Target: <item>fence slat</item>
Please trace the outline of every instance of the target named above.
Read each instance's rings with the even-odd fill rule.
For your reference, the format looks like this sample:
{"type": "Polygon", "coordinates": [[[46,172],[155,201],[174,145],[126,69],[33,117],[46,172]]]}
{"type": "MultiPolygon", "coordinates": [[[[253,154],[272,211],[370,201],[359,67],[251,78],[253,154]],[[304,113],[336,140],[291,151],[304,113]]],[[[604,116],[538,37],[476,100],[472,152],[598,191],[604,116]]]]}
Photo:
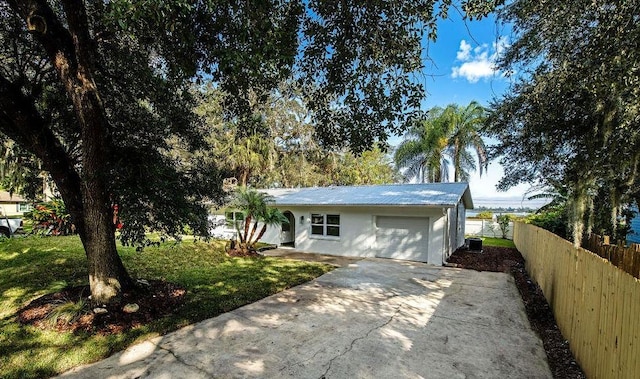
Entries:
{"type": "Polygon", "coordinates": [[[592,233],[587,240],[587,244],[586,248],[596,254],[610,261],[613,265],[618,267],[624,271],[637,278],[640,278],[640,245],[636,244],[632,244],[629,246],[624,246],[621,241],[616,245],[611,245],[609,236],[600,236],[592,233]]]}
{"type": "Polygon", "coordinates": [[[568,341],[576,358],[589,378],[636,378],[640,372],[640,281],[636,278],[640,271],[640,246],[621,247],[604,244],[608,239],[590,235],[589,244],[595,253],[579,248],[553,234],[531,225],[516,223],[514,227],[514,242],[526,261],[526,267],[532,279],[538,283],[553,309],[559,328],[568,341]]]}
{"type": "Polygon", "coordinates": [[[589,259],[589,267],[588,290],[585,294],[585,303],[586,313],[588,317],[588,321],[586,324],[586,329],[589,333],[589,336],[586,340],[586,345],[585,360],[592,361],[596,359],[597,346],[599,342],[600,330],[600,305],[602,292],[602,288],[599,284],[602,279],[602,265],[596,263],[603,261],[600,257],[593,255],[586,255],[589,259]]]}
{"type": "Polygon", "coordinates": [[[629,374],[629,378],[631,378],[636,374],[640,372],[640,359],[637,358],[640,356],[640,328],[637,327],[637,319],[640,314],[640,291],[635,290],[639,286],[639,282],[636,278],[634,281],[633,289],[631,291],[632,295],[629,299],[633,306],[631,314],[632,321],[630,325],[630,329],[633,333],[632,343],[633,347],[631,354],[631,359],[634,365],[630,370],[629,374]]]}

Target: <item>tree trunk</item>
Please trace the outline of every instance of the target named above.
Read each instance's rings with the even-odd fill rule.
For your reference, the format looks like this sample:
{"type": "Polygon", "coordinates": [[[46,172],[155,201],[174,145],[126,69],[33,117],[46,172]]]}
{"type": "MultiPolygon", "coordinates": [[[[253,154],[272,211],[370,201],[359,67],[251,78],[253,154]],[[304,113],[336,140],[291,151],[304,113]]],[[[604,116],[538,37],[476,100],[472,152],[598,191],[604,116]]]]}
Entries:
{"type": "Polygon", "coordinates": [[[243,238],[243,242],[249,242],[248,240],[249,228],[251,224],[252,218],[251,214],[249,214],[245,217],[243,230],[244,230],[243,238]]]}
{"type": "Polygon", "coordinates": [[[571,213],[572,235],[573,243],[576,248],[581,246],[584,233],[584,219],[587,202],[587,190],[586,185],[579,181],[576,185],[574,192],[570,201],[571,207],[571,213]]]}
{"type": "Polygon", "coordinates": [[[245,168],[240,168],[239,170],[239,174],[238,176],[240,177],[239,184],[240,186],[245,187],[247,186],[249,174],[249,170],[245,168]]]}
{"type": "Polygon", "coordinates": [[[259,241],[263,237],[266,232],[267,228],[267,224],[264,224],[259,233],[257,237],[256,242],[259,241]]]}
{"type": "Polygon", "coordinates": [[[133,283],[126,270],[117,252],[111,220],[103,209],[86,207],[85,216],[85,231],[81,235],[88,262],[89,280],[93,304],[107,304],[118,298],[123,291],[132,287],[133,283]]]}
{"type": "MultiPolygon", "coordinates": [[[[81,168],[71,167],[68,173],[56,172],[52,173],[59,187],[64,200],[69,202],[70,212],[77,227],[87,255],[92,302],[96,304],[106,304],[116,299],[132,282],[121,261],[116,249],[112,213],[107,188],[109,140],[108,132],[109,124],[93,75],[94,71],[95,46],[90,36],[88,20],[84,2],[77,0],[61,0],[63,11],[62,21],[47,1],[37,0],[16,1],[11,0],[8,5],[23,18],[27,27],[44,48],[71,100],[80,126],[81,143],[81,168]]],[[[44,146],[50,153],[52,147],[44,146]]],[[[50,165],[57,166],[55,160],[50,165]]]]}
{"type": "Polygon", "coordinates": [[[106,304],[118,298],[121,292],[128,289],[132,286],[132,281],[125,268],[117,252],[113,221],[113,213],[106,189],[106,184],[103,179],[105,170],[101,163],[93,161],[98,157],[85,155],[84,162],[83,180],[84,184],[82,188],[84,228],[80,233],[88,262],[89,280],[93,304],[106,304]]]}
{"type": "Polygon", "coordinates": [[[249,246],[254,245],[257,240],[254,241],[253,238],[257,230],[259,221],[257,217],[254,222],[253,226],[249,235],[247,239],[247,242],[249,246]]]}

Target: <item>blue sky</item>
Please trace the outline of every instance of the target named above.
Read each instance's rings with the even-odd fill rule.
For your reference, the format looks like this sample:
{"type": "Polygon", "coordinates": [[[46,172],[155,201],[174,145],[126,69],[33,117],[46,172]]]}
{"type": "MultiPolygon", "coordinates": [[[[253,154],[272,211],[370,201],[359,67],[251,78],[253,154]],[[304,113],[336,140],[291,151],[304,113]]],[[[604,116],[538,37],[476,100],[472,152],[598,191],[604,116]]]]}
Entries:
{"type": "MultiPolygon", "coordinates": [[[[480,21],[464,22],[456,10],[451,10],[449,19],[440,21],[438,25],[438,41],[428,43],[428,57],[423,75],[419,77],[427,89],[428,95],[422,106],[424,110],[437,106],[445,106],[452,103],[465,105],[474,100],[485,106],[493,99],[499,97],[508,90],[510,80],[495,70],[493,63],[496,57],[509,42],[510,29],[497,23],[493,16],[480,21]]],[[[503,175],[503,169],[496,161],[489,165],[489,170],[480,177],[478,172],[473,174],[470,181],[471,192],[476,206],[524,206],[537,207],[542,205],[540,201],[534,202],[524,200],[524,195],[529,188],[529,185],[521,185],[513,188],[506,192],[497,192],[496,185],[503,175]]],[[[394,138],[389,142],[393,145],[398,144],[401,138],[394,138]]],[[[489,145],[493,141],[486,141],[489,145]]]]}

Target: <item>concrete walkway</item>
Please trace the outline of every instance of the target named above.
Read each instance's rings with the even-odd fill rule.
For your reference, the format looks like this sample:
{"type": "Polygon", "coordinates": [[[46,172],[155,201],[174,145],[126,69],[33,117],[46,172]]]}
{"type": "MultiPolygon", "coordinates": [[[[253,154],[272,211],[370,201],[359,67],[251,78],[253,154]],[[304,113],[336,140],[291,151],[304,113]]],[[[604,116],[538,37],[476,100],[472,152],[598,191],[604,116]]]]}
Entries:
{"type": "Polygon", "coordinates": [[[310,282],[222,315],[138,345],[95,364],[77,368],[62,376],[68,378],[360,378],[552,378],[541,342],[529,326],[521,299],[512,278],[508,274],[479,272],[380,259],[365,259],[337,269],[310,282]]]}
{"type": "Polygon", "coordinates": [[[289,248],[281,248],[266,250],[260,253],[265,256],[278,257],[287,259],[298,260],[313,262],[319,262],[339,267],[345,267],[364,259],[361,257],[353,257],[341,256],[327,255],[305,252],[289,248]]]}

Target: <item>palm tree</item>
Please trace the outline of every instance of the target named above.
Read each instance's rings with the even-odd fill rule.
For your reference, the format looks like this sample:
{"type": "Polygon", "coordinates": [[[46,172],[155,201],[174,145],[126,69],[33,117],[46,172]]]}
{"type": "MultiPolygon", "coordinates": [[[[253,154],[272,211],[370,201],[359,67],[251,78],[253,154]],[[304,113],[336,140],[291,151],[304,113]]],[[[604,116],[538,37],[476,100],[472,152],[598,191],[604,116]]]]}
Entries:
{"type": "Polygon", "coordinates": [[[274,200],[269,195],[247,187],[238,187],[235,198],[231,205],[234,208],[241,211],[244,216],[244,227],[242,231],[238,222],[235,226],[238,233],[238,237],[239,243],[237,249],[246,252],[255,250],[255,245],[265,233],[268,225],[280,224],[284,222],[288,222],[287,218],[277,209],[267,205],[274,200]],[[255,239],[259,222],[263,223],[262,228],[255,239]]]}
{"type": "Polygon", "coordinates": [[[280,225],[284,223],[289,223],[288,219],[279,209],[275,208],[268,207],[264,215],[262,215],[261,220],[263,223],[262,229],[256,238],[254,243],[256,243],[262,238],[266,231],[268,226],[280,225]]]}
{"type": "Polygon", "coordinates": [[[405,140],[398,146],[394,155],[394,161],[399,168],[404,168],[407,170],[405,174],[409,177],[415,177],[421,182],[440,182],[448,180],[448,166],[449,162],[447,158],[446,151],[448,139],[448,132],[441,116],[444,111],[442,108],[436,107],[430,110],[426,119],[411,127],[405,136],[405,140]]]}
{"type": "Polygon", "coordinates": [[[444,116],[451,129],[451,134],[448,142],[449,154],[452,161],[454,172],[454,182],[469,181],[469,171],[475,171],[479,166],[480,176],[487,169],[488,161],[486,147],[480,135],[479,130],[485,120],[486,114],[486,110],[478,103],[474,101],[464,108],[456,105],[450,105],[446,108],[444,116]],[[475,160],[470,151],[470,148],[475,151],[477,157],[478,167],[475,163],[475,160]]]}
{"type": "Polygon", "coordinates": [[[398,167],[406,169],[405,176],[417,178],[421,182],[441,182],[449,180],[449,165],[453,165],[454,175],[454,181],[468,181],[470,171],[476,170],[479,166],[481,176],[488,164],[486,148],[479,131],[485,116],[485,110],[476,102],[471,102],[467,107],[461,107],[452,104],[445,108],[437,107],[430,109],[426,118],[410,128],[405,136],[405,140],[398,146],[394,155],[394,161],[398,167]],[[476,150],[478,165],[476,163],[470,149],[476,150]]]}
{"type": "Polygon", "coordinates": [[[268,195],[266,194],[244,186],[239,186],[236,191],[235,197],[231,204],[233,208],[238,210],[244,214],[244,232],[240,231],[240,224],[236,221],[234,226],[238,232],[238,238],[240,239],[240,243],[246,243],[251,223],[255,218],[256,224],[260,215],[264,214],[266,211],[268,201],[270,200],[268,195]]]}

